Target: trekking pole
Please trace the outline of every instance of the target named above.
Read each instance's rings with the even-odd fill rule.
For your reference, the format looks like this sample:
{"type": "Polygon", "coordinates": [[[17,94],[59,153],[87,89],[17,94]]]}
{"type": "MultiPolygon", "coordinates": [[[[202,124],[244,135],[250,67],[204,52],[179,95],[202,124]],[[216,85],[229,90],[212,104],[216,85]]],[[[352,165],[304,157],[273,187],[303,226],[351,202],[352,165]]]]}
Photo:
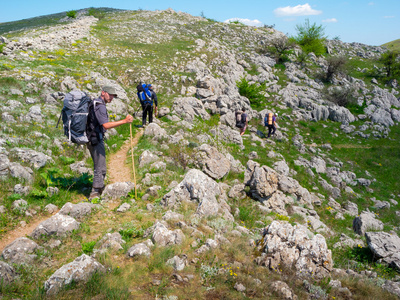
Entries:
{"type": "Polygon", "coordinates": [[[133,146],[132,129],[132,123],[130,123],[130,134],[131,150],[132,165],[134,177],[135,194],[135,200],[137,200],[137,191],[136,182],[135,167],[133,151],[133,146]]]}

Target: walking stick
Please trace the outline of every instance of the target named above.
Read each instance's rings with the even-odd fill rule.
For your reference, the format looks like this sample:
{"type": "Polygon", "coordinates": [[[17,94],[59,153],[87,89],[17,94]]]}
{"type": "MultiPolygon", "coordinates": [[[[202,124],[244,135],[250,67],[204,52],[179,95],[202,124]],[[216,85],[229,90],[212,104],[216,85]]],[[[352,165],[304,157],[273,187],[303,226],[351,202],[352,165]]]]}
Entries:
{"type": "Polygon", "coordinates": [[[134,178],[135,194],[135,200],[137,200],[137,193],[136,182],[135,167],[133,151],[133,146],[132,129],[132,123],[130,123],[130,133],[131,149],[132,166],[133,170],[134,178]]]}

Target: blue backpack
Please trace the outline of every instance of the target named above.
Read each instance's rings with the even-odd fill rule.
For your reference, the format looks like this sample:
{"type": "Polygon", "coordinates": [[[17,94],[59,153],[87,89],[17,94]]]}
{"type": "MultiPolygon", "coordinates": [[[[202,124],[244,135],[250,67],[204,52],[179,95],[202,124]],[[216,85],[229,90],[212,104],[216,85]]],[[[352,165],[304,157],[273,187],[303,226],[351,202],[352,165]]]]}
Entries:
{"type": "Polygon", "coordinates": [[[146,84],[142,83],[144,84],[139,84],[137,87],[137,94],[140,101],[142,105],[151,105],[152,107],[153,103],[152,96],[147,84],[146,84]]]}

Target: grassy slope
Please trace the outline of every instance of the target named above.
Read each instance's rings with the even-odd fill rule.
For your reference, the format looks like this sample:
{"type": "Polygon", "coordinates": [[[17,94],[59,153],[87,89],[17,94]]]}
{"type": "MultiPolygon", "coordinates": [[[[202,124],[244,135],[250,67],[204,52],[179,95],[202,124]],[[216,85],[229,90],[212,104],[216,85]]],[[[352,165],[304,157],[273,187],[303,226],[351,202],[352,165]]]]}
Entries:
{"type": "Polygon", "coordinates": [[[381,46],[384,46],[388,48],[390,50],[395,50],[400,51],[400,39],[398,39],[384,44],[381,46]]]}
{"type": "MultiPolygon", "coordinates": [[[[167,187],[173,180],[179,181],[185,172],[180,152],[191,154],[190,148],[180,147],[167,151],[143,137],[139,143],[137,153],[145,149],[157,150],[171,156],[174,161],[168,164],[165,176],[152,182],[163,187],[158,196],[145,201],[140,200],[123,216],[114,210],[100,210],[81,223],[81,228],[70,237],[62,239],[63,246],[40,255],[39,262],[49,262],[50,267],[32,269],[21,266],[22,281],[10,287],[1,287],[2,294],[19,297],[23,295],[39,299],[43,297],[43,283],[57,268],[72,260],[109,231],[119,231],[127,242],[123,249],[97,258],[112,270],[105,276],[95,277],[86,285],[73,284],[59,295],[60,299],[102,296],[108,299],[129,299],[129,295],[146,299],[162,295],[176,295],[181,298],[242,298],[233,288],[236,282],[243,282],[248,288],[247,297],[262,298],[274,296],[267,290],[270,283],[281,278],[280,274],[255,265],[252,260],[253,248],[248,245],[247,237],[234,239],[232,244],[199,257],[199,261],[186,268],[184,274],[194,274],[196,278],[189,283],[180,283],[173,279],[173,269],[165,265],[166,260],[177,254],[193,254],[192,242],[196,240],[189,232],[184,231],[188,238],[182,246],[155,250],[151,258],[134,260],[125,257],[126,250],[132,245],[144,240],[143,231],[163,216],[159,206],[152,212],[146,211],[146,204],[159,202],[167,187]],[[262,285],[258,286],[250,279],[249,275],[262,281],[262,285]],[[213,273],[218,269],[224,270],[219,277],[213,273]],[[161,280],[160,285],[152,285],[154,279],[161,280]],[[206,287],[215,287],[209,291],[206,287]]],[[[55,52],[34,52],[35,62],[0,60],[2,90],[3,94],[12,86],[24,89],[26,82],[14,79],[16,70],[27,66],[41,73],[36,74],[39,78],[50,71],[54,72],[56,81],[67,75],[72,76],[83,86],[88,83],[93,84],[87,76],[89,70],[104,72],[105,65],[110,70],[105,76],[118,80],[130,94],[134,95],[134,85],[147,67],[163,86],[173,82],[173,76],[188,75],[178,69],[170,73],[165,67],[169,67],[175,62],[185,62],[199,54],[192,51],[195,39],[203,36],[202,27],[220,26],[211,22],[176,25],[176,32],[190,30],[190,35],[181,36],[159,44],[145,45],[134,41],[130,35],[120,36],[118,25],[140,17],[138,12],[125,12],[101,19],[93,32],[109,55],[101,57],[94,52],[87,53],[88,42],[84,41],[55,52]],[[120,56],[128,49],[133,51],[131,55],[120,56]],[[135,73],[126,73],[126,69],[134,69],[135,73]],[[49,60],[49,54],[57,57],[49,60]]],[[[372,193],[361,187],[353,188],[360,197],[345,195],[337,201],[342,202],[350,199],[358,204],[360,210],[372,205],[371,197],[386,201],[400,193],[400,188],[397,180],[400,164],[398,141],[400,132],[398,125],[392,128],[389,139],[363,139],[359,137],[352,138],[338,130],[340,124],[332,122],[297,122],[284,117],[278,121],[286,129],[290,141],[297,127],[305,138],[305,144],[331,144],[334,150],[321,153],[334,160],[338,159],[344,163],[343,169],[355,172],[358,177],[365,177],[365,169],[378,181],[371,185],[372,193]]],[[[34,186],[38,193],[27,196],[28,202],[42,207],[48,203],[55,203],[60,206],[68,201],[75,201],[90,184],[85,178],[59,183],[56,179],[69,172],[68,164],[82,159],[82,153],[74,148],[65,148],[64,153],[52,146],[53,155],[56,159],[56,171],[49,166],[40,172],[54,175],[50,183],[58,186],[62,193],[58,196],[49,197],[39,194],[48,187],[43,177],[38,176],[34,186]]],[[[293,162],[300,155],[290,142],[277,142],[262,149],[247,138],[243,139],[246,146],[244,151],[233,145],[218,145],[230,149],[234,156],[245,164],[249,153],[256,150],[259,154],[258,163],[270,166],[277,160],[260,154],[274,150],[282,154],[292,169],[297,171],[296,179],[309,190],[316,186],[319,192],[328,196],[316,180],[308,176],[303,169],[294,166],[293,162]]],[[[250,228],[255,227],[255,221],[263,221],[265,225],[273,218],[290,219],[273,214],[264,217],[254,206],[254,201],[248,198],[242,201],[229,201],[233,209],[240,206],[241,212],[236,218],[236,222],[250,228]]],[[[194,221],[191,216],[195,208],[189,205],[180,208],[187,224],[198,224],[205,235],[199,238],[201,242],[212,235],[205,225],[219,230],[232,225],[220,218],[194,221]]],[[[321,219],[337,233],[343,232],[355,238],[351,228],[352,217],[341,221],[334,220],[325,203],[320,207],[316,207],[321,219]]],[[[347,282],[355,298],[362,299],[367,290],[370,297],[391,297],[365,282],[347,282]]],[[[195,127],[187,139],[192,142],[198,142],[197,135],[218,124],[218,116],[213,116],[206,126],[200,121],[195,122],[195,127]]],[[[301,280],[296,279],[290,270],[282,270],[286,282],[294,289],[299,298],[306,297],[301,280]]],[[[393,211],[400,209],[397,205],[382,213],[382,218],[391,230],[400,221],[393,211]]],[[[170,106],[174,97],[179,94],[179,86],[171,86],[171,91],[161,90],[162,105],[170,106]]],[[[2,201],[9,207],[16,196],[10,195],[9,190],[16,182],[11,181],[2,186],[2,201]]],[[[30,219],[16,214],[1,220],[7,231],[21,221],[30,219]]],[[[370,264],[381,276],[390,277],[394,276],[386,268],[374,265],[368,260],[360,262],[359,269],[368,268],[370,264]]],[[[344,259],[364,258],[361,254],[343,252],[334,257],[339,267],[344,259]]],[[[117,128],[123,138],[115,137],[108,144],[118,144],[130,134],[125,128],[117,128]]],[[[27,136],[33,128],[15,128],[15,135],[27,136]]],[[[48,126],[45,133],[52,137],[61,137],[60,132],[48,126]]],[[[4,147],[8,148],[34,145],[22,140],[4,147]]],[[[229,183],[236,178],[243,180],[241,175],[231,174],[221,181],[229,183]]],[[[143,169],[138,172],[139,180],[152,170],[143,169]]],[[[172,126],[166,129],[171,135],[179,129],[172,126]]],[[[330,246],[336,241],[337,235],[329,239],[330,246]]],[[[265,130],[253,120],[250,125],[265,130]]],[[[280,110],[290,116],[291,109],[280,110]]],[[[291,221],[303,222],[294,215],[291,221]]],[[[177,228],[175,223],[170,223],[171,228],[177,228]]],[[[211,62],[212,54],[206,52],[211,62]]],[[[56,115],[50,119],[55,124],[56,115]]],[[[269,103],[266,107],[271,108],[274,103],[269,103]]],[[[143,195],[146,186],[138,194],[143,195]]],[[[155,29],[143,28],[150,32],[155,29]]],[[[158,20],[150,20],[154,25],[158,20]]],[[[16,96],[11,96],[17,100],[22,100],[16,96]]],[[[34,130],[44,130],[38,126],[34,130]]],[[[329,296],[341,297],[333,293],[329,296]]]]}

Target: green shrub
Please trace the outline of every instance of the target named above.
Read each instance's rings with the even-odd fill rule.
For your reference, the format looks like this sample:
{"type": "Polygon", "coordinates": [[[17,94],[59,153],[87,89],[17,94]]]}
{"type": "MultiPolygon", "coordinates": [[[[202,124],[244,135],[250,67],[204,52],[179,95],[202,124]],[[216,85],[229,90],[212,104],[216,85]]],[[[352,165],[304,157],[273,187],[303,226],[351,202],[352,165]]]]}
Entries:
{"type": "Polygon", "coordinates": [[[300,24],[296,25],[297,36],[293,38],[300,46],[304,52],[309,53],[313,52],[314,54],[318,56],[326,53],[326,49],[324,43],[326,38],[324,34],[324,27],[321,25],[317,26],[316,23],[310,24],[309,19],[306,19],[304,24],[300,24]]]}
{"type": "Polygon", "coordinates": [[[292,38],[288,38],[284,36],[285,37],[280,37],[270,40],[268,44],[258,49],[257,51],[262,54],[269,54],[274,57],[277,64],[279,63],[283,63],[289,61],[290,61],[289,56],[289,55],[293,53],[293,49],[295,45],[295,40],[292,38]]]}
{"type": "Polygon", "coordinates": [[[340,72],[344,72],[345,68],[347,64],[347,58],[343,56],[331,56],[327,58],[327,61],[328,67],[325,72],[320,74],[320,78],[326,82],[330,82],[333,78],[333,76],[339,74],[340,72]]]}
{"type": "Polygon", "coordinates": [[[67,17],[72,18],[76,18],[76,16],[77,12],[74,10],[70,10],[72,11],[69,11],[66,13],[67,17]]]}
{"type": "Polygon", "coordinates": [[[82,250],[85,254],[89,255],[93,253],[93,250],[96,243],[96,241],[90,241],[92,242],[82,243],[82,250]]]}
{"type": "Polygon", "coordinates": [[[0,53],[3,53],[3,50],[5,46],[5,44],[0,44],[0,53]]]}
{"type": "Polygon", "coordinates": [[[355,96],[355,92],[354,88],[348,87],[336,87],[325,91],[326,96],[328,100],[338,105],[343,107],[347,107],[351,105],[357,105],[357,100],[355,96]]]}
{"type": "Polygon", "coordinates": [[[394,51],[388,51],[382,54],[379,60],[384,66],[384,68],[386,72],[386,77],[387,77],[391,79],[397,76],[400,76],[400,64],[398,61],[398,57],[400,56],[400,52],[398,51],[392,50],[394,51]]]}
{"type": "Polygon", "coordinates": [[[249,84],[249,82],[244,78],[241,79],[241,80],[237,82],[237,86],[239,89],[239,94],[244,97],[248,98],[252,106],[257,107],[262,107],[263,102],[265,101],[265,97],[261,92],[265,89],[265,85],[249,84]]]}

